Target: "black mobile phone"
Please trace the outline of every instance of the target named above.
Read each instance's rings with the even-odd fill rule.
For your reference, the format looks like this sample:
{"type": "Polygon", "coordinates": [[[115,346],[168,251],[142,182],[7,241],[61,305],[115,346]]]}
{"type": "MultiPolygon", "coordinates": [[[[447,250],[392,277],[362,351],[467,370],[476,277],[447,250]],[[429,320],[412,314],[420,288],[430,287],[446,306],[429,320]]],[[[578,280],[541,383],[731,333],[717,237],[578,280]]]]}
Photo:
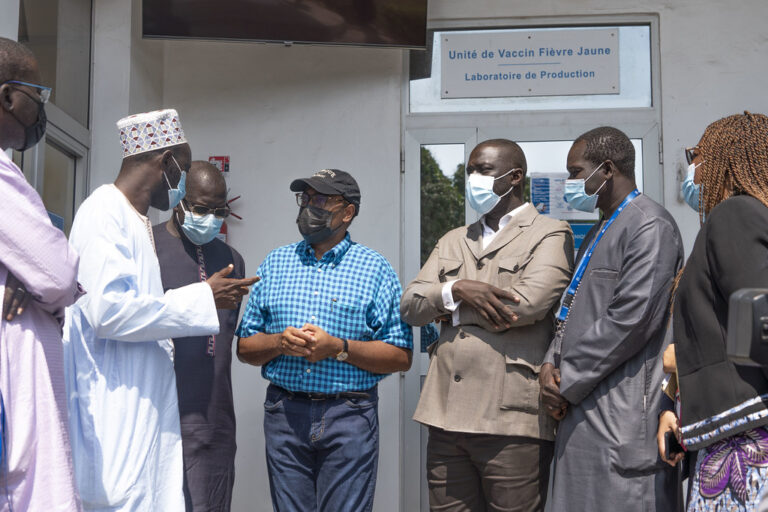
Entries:
{"type": "Polygon", "coordinates": [[[664,436],[665,438],[665,456],[668,461],[675,454],[684,452],[683,448],[678,441],[674,433],[670,431],[666,431],[664,436]]]}

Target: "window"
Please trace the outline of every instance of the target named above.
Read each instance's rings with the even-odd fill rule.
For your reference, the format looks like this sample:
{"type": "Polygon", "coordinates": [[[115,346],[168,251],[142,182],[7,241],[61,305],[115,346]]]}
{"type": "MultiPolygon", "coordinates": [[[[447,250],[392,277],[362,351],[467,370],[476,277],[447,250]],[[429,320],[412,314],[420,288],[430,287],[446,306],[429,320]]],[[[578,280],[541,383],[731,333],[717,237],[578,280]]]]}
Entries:
{"type": "Polygon", "coordinates": [[[20,0],[19,35],[18,40],[32,50],[38,61],[43,85],[53,87],[50,101],[84,127],[88,127],[90,91],[91,0],[20,0]]]}
{"type": "Polygon", "coordinates": [[[52,87],[51,97],[45,108],[48,119],[46,134],[38,144],[23,153],[13,152],[13,160],[23,171],[27,179],[41,196],[54,224],[69,233],[75,211],[87,194],[88,158],[91,136],[89,129],[92,0],[20,0],[18,40],[32,50],[38,62],[41,76],[41,84],[52,87]]]}

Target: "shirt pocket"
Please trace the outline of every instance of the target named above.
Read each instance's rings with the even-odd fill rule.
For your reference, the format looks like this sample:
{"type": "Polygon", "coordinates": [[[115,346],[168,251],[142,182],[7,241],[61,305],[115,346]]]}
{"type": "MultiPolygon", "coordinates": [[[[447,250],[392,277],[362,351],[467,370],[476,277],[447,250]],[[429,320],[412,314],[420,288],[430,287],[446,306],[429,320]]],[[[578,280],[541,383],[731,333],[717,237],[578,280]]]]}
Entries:
{"type": "Polygon", "coordinates": [[[338,329],[333,332],[327,331],[333,335],[356,339],[366,339],[371,333],[366,320],[366,309],[363,303],[352,299],[341,298],[332,298],[328,306],[328,319],[329,323],[338,329]]]}
{"type": "Polygon", "coordinates": [[[618,277],[618,271],[612,269],[604,268],[595,268],[590,271],[590,277],[595,278],[593,279],[616,280],[618,277]]]}
{"type": "Polygon", "coordinates": [[[539,409],[539,391],[538,376],[541,365],[535,365],[521,358],[508,355],[505,355],[505,373],[503,379],[500,406],[501,410],[513,410],[536,414],[539,409]]]}
{"type": "Polygon", "coordinates": [[[464,261],[440,257],[438,261],[438,275],[440,283],[456,280],[458,277],[460,269],[464,261]]]}
{"type": "Polygon", "coordinates": [[[501,288],[506,289],[512,286],[520,280],[524,269],[533,257],[531,253],[527,251],[516,255],[510,255],[499,259],[498,264],[498,281],[501,288]]]}

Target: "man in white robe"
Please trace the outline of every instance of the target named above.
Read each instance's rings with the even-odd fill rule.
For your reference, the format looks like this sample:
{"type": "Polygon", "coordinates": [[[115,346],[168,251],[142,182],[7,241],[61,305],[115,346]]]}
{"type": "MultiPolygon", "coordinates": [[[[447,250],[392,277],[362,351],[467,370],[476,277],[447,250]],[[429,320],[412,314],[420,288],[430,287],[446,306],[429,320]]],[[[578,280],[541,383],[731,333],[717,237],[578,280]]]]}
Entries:
{"type": "Polygon", "coordinates": [[[255,280],[225,279],[231,268],[227,267],[207,280],[164,293],[148,213],[149,205],[164,210],[174,207],[184,194],[184,177],[192,155],[174,109],[132,116],[118,122],[124,158],[116,183],[99,187],[82,205],[74,219],[69,242],[81,255],[78,279],[88,293],[67,310],[64,339],[71,440],[76,478],[85,510],[164,511],[184,511],[182,450],[171,338],[218,334],[219,328],[217,308],[232,308],[255,280]]]}

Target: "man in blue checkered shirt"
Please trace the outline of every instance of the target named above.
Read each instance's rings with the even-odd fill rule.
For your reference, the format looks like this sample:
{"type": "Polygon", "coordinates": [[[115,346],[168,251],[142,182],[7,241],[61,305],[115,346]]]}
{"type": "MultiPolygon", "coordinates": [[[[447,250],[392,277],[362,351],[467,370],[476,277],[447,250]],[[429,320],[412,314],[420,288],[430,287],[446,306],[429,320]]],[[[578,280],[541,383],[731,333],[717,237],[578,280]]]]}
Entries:
{"type": "Polygon", "coordinates": [[[401,284],[389,263],[379,253],[351,241],[347,229],[360,208],[360,192],[356,181],[346,172],[327,168],[309,178],[293,180],[290,187],[296,194],[299,211],[297,222],[303,241],[273,250],[256,271],[261,280],[252,288],[250,298],[238,331],[238,356],[242,361],[262,367],[262,375],[270,381],[265,402],[264,427],[271,494],[274,510],[354,512],[372,510],[378,455],[377,383],[389,373],[409,370],[412,356],[412,329],[400,319],[401,284]]]}

